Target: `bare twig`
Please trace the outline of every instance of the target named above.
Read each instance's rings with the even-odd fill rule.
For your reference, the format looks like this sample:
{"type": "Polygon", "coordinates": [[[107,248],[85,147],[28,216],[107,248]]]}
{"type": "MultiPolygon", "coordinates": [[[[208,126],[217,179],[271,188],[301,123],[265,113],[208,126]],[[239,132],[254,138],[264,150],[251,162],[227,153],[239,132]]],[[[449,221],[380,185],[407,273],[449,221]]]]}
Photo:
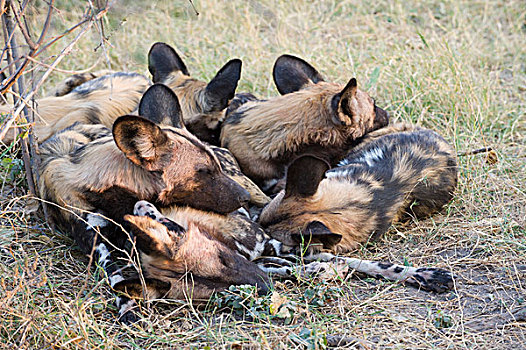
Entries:
{"type": "Polygon", "coordinates": [[[26,56],[30,61],[39,65],[57,72],[69,74],[80,74],[89,72],[95,68],[100,62],[101,61],[101,57],[98,58],[93,65],[85,69],[79,70],[66,70],[54,67],[50,65],[40,61],[32,57],[26,56]]]}
{"type": "MultiPolygon", "coordinates": [[[[35,86],[34,90],[28,92],[24,99],[29,100],[34,96],[43,83],[48,77],[56,66],[61,62],[63,58],[69,54],[75,45],[85,33],[86,33],[91,29],[93,22],[99,19],[106,14],[112,4],[110,3],[103,9],[89,19],[85,19],[80,23],[86,23],[86,25],[79,33],[61,52],[50,66],[50,68],[46,71],[38,82],[35,86]]],[[[18,108],[5,120],[4,124],[0,130],[0,139],[3,139],[8,130],[9,130],[23,109],[23,106],[18,106],[18,108]]],[[[31,61],[28,58],[26,61],[27,62],[31,61]]],[[[78,28],[78,25],[73,27],[78,28]]]]}
{"type": "Polygon", "coordinates": [[[196,8],[192,0],[188,0],[190,3],[197,17],[198,15],[199,17],[199,13],[196,8]]]}
{"type": "MultiPolygon", "coordinates": [[[[22,115],[21,123],[28,126],[27,133],[20,137],[21,148],[29,191],[34,196],[38,195],[37,186],[39,182],[39,169],[38,145],[32,129],[34,122],[36,108],[35,95],[43,83],[53,71],[58,70],[57,66],[70,52],[83,35],[90,30],[94,23],[97,24],[107,12],[110,6],[107,1],[104,8],[96,9],[92,7],[86,11],[81,21],[60,35],[53,37],[45,43],[54,10],[54,0],[47,0],[48,7],[45,21],[36,42],[27,24],[25,13],[31,1],[25,0],[18,6],[11,0],[0,0],[0,5],[5,43],[4,49],[0,55],[0,59],[7,58],[7,66],[0,71],[9,71],[9,77],[2,82],[0,89],[2,97],[8,92],[12,93],[14,101],[14,106],[12,111],[3,122],[0,128],[0,140],[4,138],[5,134],[22,115]],[[54,59],[50,65],[35,59],[48,48],[62,38],[80,28],[80,32],[76,36],[54,59]],[[46,69],[38,81],[33,78],[34,70],[33,66],[36,62],[36,69],[42,67],[46,69]],[[17,29],[25,42],[25,46],[18,46],[16,31],[17,29]],[[24,77],[28,77],[30,72],[31,82],[28,90],[24,77]],[[21,47],[27,47],[27,51],[21,54],[21,47]]],[[[43,205],[45,219],[49,222],[46,205],[43,205]]],[[[63,71],[69,73],[76,73],[78,72],[63,71]]],[[[15,132],[22,129],[15,128],[15,132]]],[[[23,126],[17,122],[18,127],[23,126]]]]}
{"type": "Polygon", "coordinates": [[[29,31],[26,25],[22,23],[21,18],[23,15],[26,8],[27,2],[26,0],[20,10],[20,14],[15,8],[11,2],[12,9],[12,13],[22,34],[23,35],[26,42],[32,51],[36,49],[36,44],[32,39],[29,33],[29,31]]]}
{"type": "MultiPolygon", "coordinates": [[[[10,41],[6,44],[9,48],[10,56],[8,53],[8,61],[18,57],[18,47],[16,42],[16,38],[14,34],[14,25],[12,21],[11,14],[16,12],[10,0],[8,0],[5,5],[11,8],[11,12],[9,8],[3,13],[3,22],[5,26],[6,32],[10,39],[10,41]]],[[[24,164],[28,186],[31,194],[35,196],[37,193],[35,185],[35,179],[33,175],[34,171],[34,167],[32,165],[29,147],[27,138],[21,138],[21,144],[24,164]]],[[[23,78],[21,75],[17,81],[18,89],[19,93],[23,93],[25,90],[25,83],[23,78]]],[[[29,115],[27,107],[25,104],[20,104],[24,107],[23,109],[27,119],[29,115]]],[[[19,69],[18,64],[14,63],[18,70],[19,69]]],[[[15,105],[18,101],[15,98],[15,105]]]]}
{"type": "MultiPolygon", "coordinates": [[[[52,13],[54,0],[50,0],[49,5],[48,11],[44,25],[40,36],[36,43],[34,44],[34,48],[31,49],[27,56],[35,57],[37,51],[45,37],[50,24],[51,16],[52,13]]],[[[30,61],[26,58],[21,65],[17,65],[17,69],[16,73],[9,78],[7,82],[3,84],[0,88],[0,93],[5,94],[10,87],[19,79],[23,72],[27,67],[30,61]]],[[[6,0],[6,6],[9,7],[14,11],[16,11],[12,5],[11,7],[11,0],[6,0]]],[[[14,39],[13,38],[14,31],[9,34],[10,40],[14,39]]],[[[4,16],[9,13],[9,8],[8,8],[4,14],[4,16]]],[[[12,49],[14,47],[11,45],[12,49]]],[[[22,91],[19,92],[22,93],[22,91]]]]}

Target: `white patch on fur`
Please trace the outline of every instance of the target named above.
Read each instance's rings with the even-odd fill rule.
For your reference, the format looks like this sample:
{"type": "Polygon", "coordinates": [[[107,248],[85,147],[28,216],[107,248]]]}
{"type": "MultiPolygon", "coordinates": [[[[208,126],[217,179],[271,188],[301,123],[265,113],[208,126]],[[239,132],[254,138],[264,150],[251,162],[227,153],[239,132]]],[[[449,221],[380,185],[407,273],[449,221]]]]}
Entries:
{"type": "Polygon", "coordinates": [[[382,159],[384,155],[382,149],[380,148],[373,148],[364,154],[358,161],[367,163],[368,166],[372,166],[375,162],[382,159]]]}
{"type": "Polygon", "coordinates": [[[91,229],[95,229],[97,227],[104,227],[108,225],[108,224],[107,220],[102,217],[101,215],[95,214],[88,214],[87,217],[87,224],[86,228],[87,230],[91,229]]]}
{"type": "Polygon", "coordinates": [[[350,164],[349,160],[346,158],[342,160],[337,164],[337,167],[340,167],[345,166],[350,164]]]}
{"type": "Polygon", "coordinates": [[[104,243],[100,243],[97,247],[96,250],[99,255],[99,257],[98,262],[101,267],[105,268],[107,263],[111,260],[109,258],[111,254],[104,243]]]}
{"type": "Polygon", "coordinates": [[[132,299],[128,300],[128,301],[121,305],[120,306],[121,298],[118,298],[117,303],[118,307],[120,304],[119,311],[119,315],[121,316],[132,309],[136,304],[134,300],[132,299]]]}
{"type": "Polygon", "coordinates": [[[158,221],[164,217],[157,209],[154,205],[146,201],[142,200],[136,203],[134,207],[134,215],[141,216],[145,216],[149,214],[155,217],[156,220],[158,221]]]}
{"type": "MultiPolygon", "coordinates": [[[[376,161],[381,160],[384,156],[383,150],[380,148],[374,148],[364,153],[360,158],[355,161],[352,162],[355,163],[365,163],[369,166],[373,166],[373,165],[376,161]]],[[[345,158],[347,159],[344,159],[338,163],[337,167],[340,167],[348,165],[351,163],[349,159],[345,158]]]]}
{"type": "Polygon", "coordinates": [[[275,239],[270,239],[269,242],[273,247],[277,256],[281,255],[281,253],[282,243],[279,241],[275,239]]]}
{"type": "Polygon", "coordinates": [[[269,267],[259,266],[260,269],[265,272],[269,274],[272,274],[284,277],[288,277],[291,276],[291,269],[288,267],[269,267]]]}
{"type": "Polygon", "coordinates": [[[109,277],[110,286],[113,288],[116,284],[124,280],[123,276],[119,273],[117,274],[115,274],[109,277]]]}
{"type": "Polygon", "coordinates": [[[261,241],[257,242],[254,248],[253,254],[251,254],[250,260],[253,260],[261,256],[264,250],[265,246],[265,242],[264,241],[261,241]]]}
{"type": "Polygon", "coordinates": [[[239,251],[245,253],[247,257],[248,255],[249,257],[249,259],[252,260],[254,259],[253,255],[253,251],[250,250],[240,243],[236,241],[235,242],[236,246],[239,251]]]}
{"type": "Polygon", "coordinates": [[[237,211],[243,215],[244,215],[249,219],[250,219],[250,215],[246,209],[244,208],[239,208],[237,211]]]}
{"type": "Polygon", "coordinates": [[[239,251],[246,253],[251,261],[261,256],[264,250],[265,246],[265,241],[258,241],[253,249],[251,250],[246,247],[240,243],[236,241],[235,244],[239,251]]]}

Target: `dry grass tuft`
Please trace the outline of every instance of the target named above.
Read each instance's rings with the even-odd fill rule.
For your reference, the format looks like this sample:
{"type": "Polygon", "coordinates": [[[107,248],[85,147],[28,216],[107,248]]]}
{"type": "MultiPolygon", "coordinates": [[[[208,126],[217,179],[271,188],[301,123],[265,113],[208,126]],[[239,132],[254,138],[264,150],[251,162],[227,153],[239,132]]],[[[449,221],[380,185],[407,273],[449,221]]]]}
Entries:
{"type": "MultiPolygon", "coordinates": [[[[271,79],[271,66],[279,54],[292,52],[315,65],[328,79],[343,83],[353,77],[377,98],[378,105],[387,109],[395,120],[409,120],[440,131],[461,152],[492,146],[499,161],[490,165],[485,154],[460,157],[460,182],[456,197],[446,211],[427,220],[396,227],[376,246],[356,253],[364,258],[447,268],[457,275],[455,290],[441,296],[382,281],[354,278],[341,281],[276,282],[275,292],[284,299],[290,316],[279,318],[269,312],[273,300],[238,290],[220,298],[222,303],[238,303],[227,311],[216,310],[217,301],[203,310],[187,302],[162,302],[144,306],[144,323],[127,328],[116,324],[108,287],[96,277],[98,271],[86,269],[86,261],[66,235],[51,232],[41,221],[30,219],[31,204],[24,195],[22,166],[15,158],[17,149],[1,149],[0,280],[0,343],[7,348],[235,348],[323,348],[328,344],[359,348],[523,348],[526,341],[526,124],[526,3],[522,1],[360,1],[225,1],[211,0],[193,1],[199,13],[197,17],[189,1],[144,2],[121,0],[104,19],[105,35],[110,37],[105,58],[97,31],[81,40],[72,54],[63,61],[62,70],[80,70],[99,62],[95,69],[109,68],[147,73],[146,55],[152,42],[164,41],[175,46],[194,76],[209,80],[228,59],[239,56],[243,61],[243,73],[239,91],[250,91],[262,97],[277,95],[271,79]]],[[[85,2],[57,0],[55,5],[60,12],[51,25],[55,34],[79,20],[85,2]]],[[[51,92],[53,84],[66,76],[57,72],[49,81],[41,95],[51,92]]],[[[45,14],[34,11],[31,25],[38,26],[45,14]]]]}

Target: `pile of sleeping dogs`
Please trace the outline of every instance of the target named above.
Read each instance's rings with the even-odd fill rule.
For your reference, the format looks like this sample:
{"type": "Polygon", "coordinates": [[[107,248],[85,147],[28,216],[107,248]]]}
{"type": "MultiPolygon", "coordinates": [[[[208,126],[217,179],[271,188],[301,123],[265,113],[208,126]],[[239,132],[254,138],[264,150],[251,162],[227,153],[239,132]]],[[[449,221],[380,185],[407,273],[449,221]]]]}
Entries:
{"type": "Polygon", "coordinates": [[[141,75],[132,73],[84,74],[70,77],[57,88],[55,95],[38,101],[38,114],[41,118],[33,130],[41,143],[40,196],[53,204],[48,209],[54,224],[63,231],[70,232],[84,253],[91,254],[105,271],[112,287],[122,292],[117,300],[121,321],[135,320],[133,297],[207,299],[214,292],[239,284],[252,284],[265,293],[270,285],[269,274],[286,277],[294,275],[337,274],[355,271],[437,292],[449,290],[453,285],[452,274],[439,268],[417,268],[341,256],[381,237],[394,221],[431,215],[450,201],[457,182],[456,152],[442,137],[433,131],[409,124],[388,125],[388,116],[352,78],[345,86],[325,81],[317,70],[300,58],[283,54],[275,63],[273,77],[281,96],[262,101],[250,94],[235,94],[241,70],[241,60],[231,60],[207,83],[191,78],[187,68],[173,48],[158,42],[149,51],[149,68],[154,85],[141,75]],[[124,278],[112,255],[116,251],[129,249],[133,246],[138,250],[144,278],[124,278]]]}

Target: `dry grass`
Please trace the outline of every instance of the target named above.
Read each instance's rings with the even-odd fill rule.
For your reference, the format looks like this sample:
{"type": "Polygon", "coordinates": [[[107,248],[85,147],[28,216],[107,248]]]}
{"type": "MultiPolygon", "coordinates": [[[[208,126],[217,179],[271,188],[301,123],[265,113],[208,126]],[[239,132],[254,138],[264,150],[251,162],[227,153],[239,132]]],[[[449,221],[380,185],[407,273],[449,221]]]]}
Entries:
{"type": "MultiPolygon", "coordinates": [[[[262,305],[256,321],[227,312],[200,311],[183,301],[144,306],[145,323],[125,329],[116,323],[108,286],[98,280],[93,269],[86,271],[86,261],[66,235],[50,232],[42,222],[29,218],[19,167],[10,161],[15,151],[2,149],[0,252],[0,344],[7,348],[273,348],[323,348],[326,338],[334,334],[366,340],[365,346],[402,349],[413,348],[523,348],[526,341],[526,198],[524,184],[526,180],[526,3],[522,1],[361,1],[225,1],[213,0],[193,1],[200,15],[196,16],[188,1],[145,2],[121,0],[105,19],[105,34],[110,36],[106,59],[98,45],[100,38],[97,32],[81,41],[72,55],[65,60],[62,69],[84,69],[100,59],[99,67],[146,72],[146,53],[155,40],[174,44],[195,77],[210,79],[229,58],[238,57],[244,61],[240,91],[251,91],[262,97],[277,95],[270,77],[274,58],[283,53],[297,54],[316,66],[328,79],[344,83],[354,76],[396,120],[410,120],[440,131],[460,152],[487,146],[495,148],[499,161],[488,165],[484,155],[460,157],[460,182],[456,197],[446,211],[427,220],[396,227],[375,247],[357,253],[361,257],[451,269],[458,277],[455,290],[440,296],[377,280],[314,281],[276,284],[276,291],[289,300],[292,317],[288,322],[265,316],[269,298],[256,298],[262,305]],[[511,316],[518,309],[523,315],[511,316]]],[[[57,33],[80,19],[84,1],[56,0],[59,11],[52,28],[57,33]]],[[[64,75],[56,73],[46,87],[48,93],[64,75]]],[[[37,26],[44,14],[34,11],[32,24],[37,26]]]]}

